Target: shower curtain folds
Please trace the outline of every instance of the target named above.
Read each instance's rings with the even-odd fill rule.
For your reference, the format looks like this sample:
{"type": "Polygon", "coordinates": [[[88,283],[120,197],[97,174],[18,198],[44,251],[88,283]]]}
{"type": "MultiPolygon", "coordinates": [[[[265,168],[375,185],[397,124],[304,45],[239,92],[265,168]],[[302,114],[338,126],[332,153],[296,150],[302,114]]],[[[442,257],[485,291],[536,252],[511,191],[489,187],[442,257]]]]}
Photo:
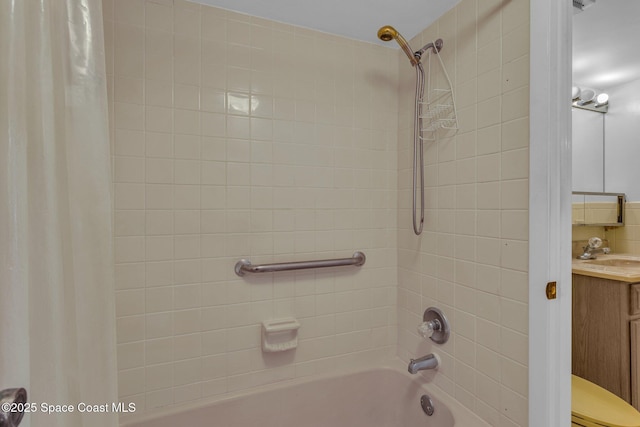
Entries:
{"type": "MultiPolygon", "coordinates": [[[[102,7],[100,0],[2,0],[0,4],[0,169],[0,346],[0,388],[25,387],[31,402],[59,405],[98,404],[117,402],[115,320],[112,250],[110,151],[108,126],[102,7]]],[[[117,427],[119,418],[116,413],[56,412],[49,414],[38,410],[25,415],[21,426],[74,427],[117,427]]]]}

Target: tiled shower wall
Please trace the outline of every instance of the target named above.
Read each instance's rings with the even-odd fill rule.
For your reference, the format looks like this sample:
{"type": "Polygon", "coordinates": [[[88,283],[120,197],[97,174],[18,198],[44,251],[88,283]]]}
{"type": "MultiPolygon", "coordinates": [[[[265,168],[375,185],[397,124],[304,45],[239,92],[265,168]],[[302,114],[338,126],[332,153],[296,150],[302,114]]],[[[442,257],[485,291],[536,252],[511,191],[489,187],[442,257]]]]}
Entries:
{"type": "MultiPolygon", "coordinates": [[[[529,0],[464,0],[411,42],[415,49],[437,38],[443,38],[442,57],[451,79],[457,103],[458,133],[441,131],[438,142],[425,145],[426,212],[424,232],[420,237],[414,236],[411,224],[411,185],[413,90],[414,72],[405,56],[400,57],[400,112],[398,140],[399,196],[398,251],[399,275],[399,356],[405,360],[435,351],[442,357],[442,365],[432,381],[494,426],[526,426],[528,415],[528,228],[529,0]],[[435,345],[417,335],[416,326],[421,322],[423,310],[434,305],[442,308],[452,323],[452,337],[445,346],[435,345]]],[[[436,87],[446,87],[442,72],[436,71],[432,78],[436,87]]],[[[437,61],[431,64],[432,71],[440,67],[437,61]]]]}
{"type": "Polygon", "coordinates": [[[104,10],[114,173],[118,359],[120,400],[137,402],[138,413],[159,407],[223,394],[275,381],[322,372],[360,360],[370,360],[394,354],[397,340],[397,178],[398,80],[397,51],[184,1],[103,0],[104,10]],[[348,257],[356,250],[365,252],[368,262],[362,267],[238,278],[232,269],[236,261],[245,257],[256,263],[348,257]],[[264,355],[260,349],[260,321],[294,315],[301,323],[298,350],[264,355]]]}

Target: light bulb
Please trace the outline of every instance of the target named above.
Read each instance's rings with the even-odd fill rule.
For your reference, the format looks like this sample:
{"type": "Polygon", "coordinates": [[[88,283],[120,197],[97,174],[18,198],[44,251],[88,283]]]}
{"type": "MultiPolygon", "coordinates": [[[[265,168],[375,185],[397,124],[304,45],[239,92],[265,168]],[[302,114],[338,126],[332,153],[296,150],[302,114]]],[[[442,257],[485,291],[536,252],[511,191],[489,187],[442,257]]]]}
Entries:
{"type": "Polygon", "coordinates": [[[573,86],[572,89],[572,100],[577,100],[575,99],[579,98],[581,90],[578,86],[573,86]]]}
{"type": "Polygon", "coordinates": [[[590,89],[586,89],[582,90],[579,96],[579,100],[578,104],[581,105],[585,105],[592,102],[595,98],[596,95],[594,90],[590,89]]]}
{"type": "Polygon", "coordinates": [[[609,100],[609,95],[606,93],[600,93],[596,98],[596,107],[607,105],[609,100]]]}

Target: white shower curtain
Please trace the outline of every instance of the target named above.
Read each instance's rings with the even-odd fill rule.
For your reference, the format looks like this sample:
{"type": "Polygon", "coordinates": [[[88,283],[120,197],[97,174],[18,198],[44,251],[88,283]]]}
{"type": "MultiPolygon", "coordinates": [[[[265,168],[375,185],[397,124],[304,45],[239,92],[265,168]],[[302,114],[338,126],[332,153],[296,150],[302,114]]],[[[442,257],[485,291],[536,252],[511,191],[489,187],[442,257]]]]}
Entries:
{"type": "Polygon", "coordinates": [[[117,425],[117,414],[112,412],[93,414],[80,412],[79,404],[110,404],[117,401],[114,304],[111,229],[110,151],[109,144],[101,0],[0,0],[0,384],[0,388],[25,387],[37,409],[26,416],[21,425],[73,427],[81,426],[102,427],[117,425]],[[62,407],[49,414],[42,412],[43,404],[73,405],[74,413],[58,412],[62,407]]]}

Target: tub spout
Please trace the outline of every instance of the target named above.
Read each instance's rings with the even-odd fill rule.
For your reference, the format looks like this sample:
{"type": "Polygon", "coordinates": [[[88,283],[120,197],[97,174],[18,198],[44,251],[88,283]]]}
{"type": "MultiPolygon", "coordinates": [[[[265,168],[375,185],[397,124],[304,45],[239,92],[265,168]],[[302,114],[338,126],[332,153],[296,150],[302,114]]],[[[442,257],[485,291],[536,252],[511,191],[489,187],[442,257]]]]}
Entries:
{"type": "Polygon", "coordinates": [[[408,367],[408,373],[415,374],[422,370],[436,369],[439,364],[439,357],[434,354],[429,354],[417,359],[410,359],[408,367]]]}

